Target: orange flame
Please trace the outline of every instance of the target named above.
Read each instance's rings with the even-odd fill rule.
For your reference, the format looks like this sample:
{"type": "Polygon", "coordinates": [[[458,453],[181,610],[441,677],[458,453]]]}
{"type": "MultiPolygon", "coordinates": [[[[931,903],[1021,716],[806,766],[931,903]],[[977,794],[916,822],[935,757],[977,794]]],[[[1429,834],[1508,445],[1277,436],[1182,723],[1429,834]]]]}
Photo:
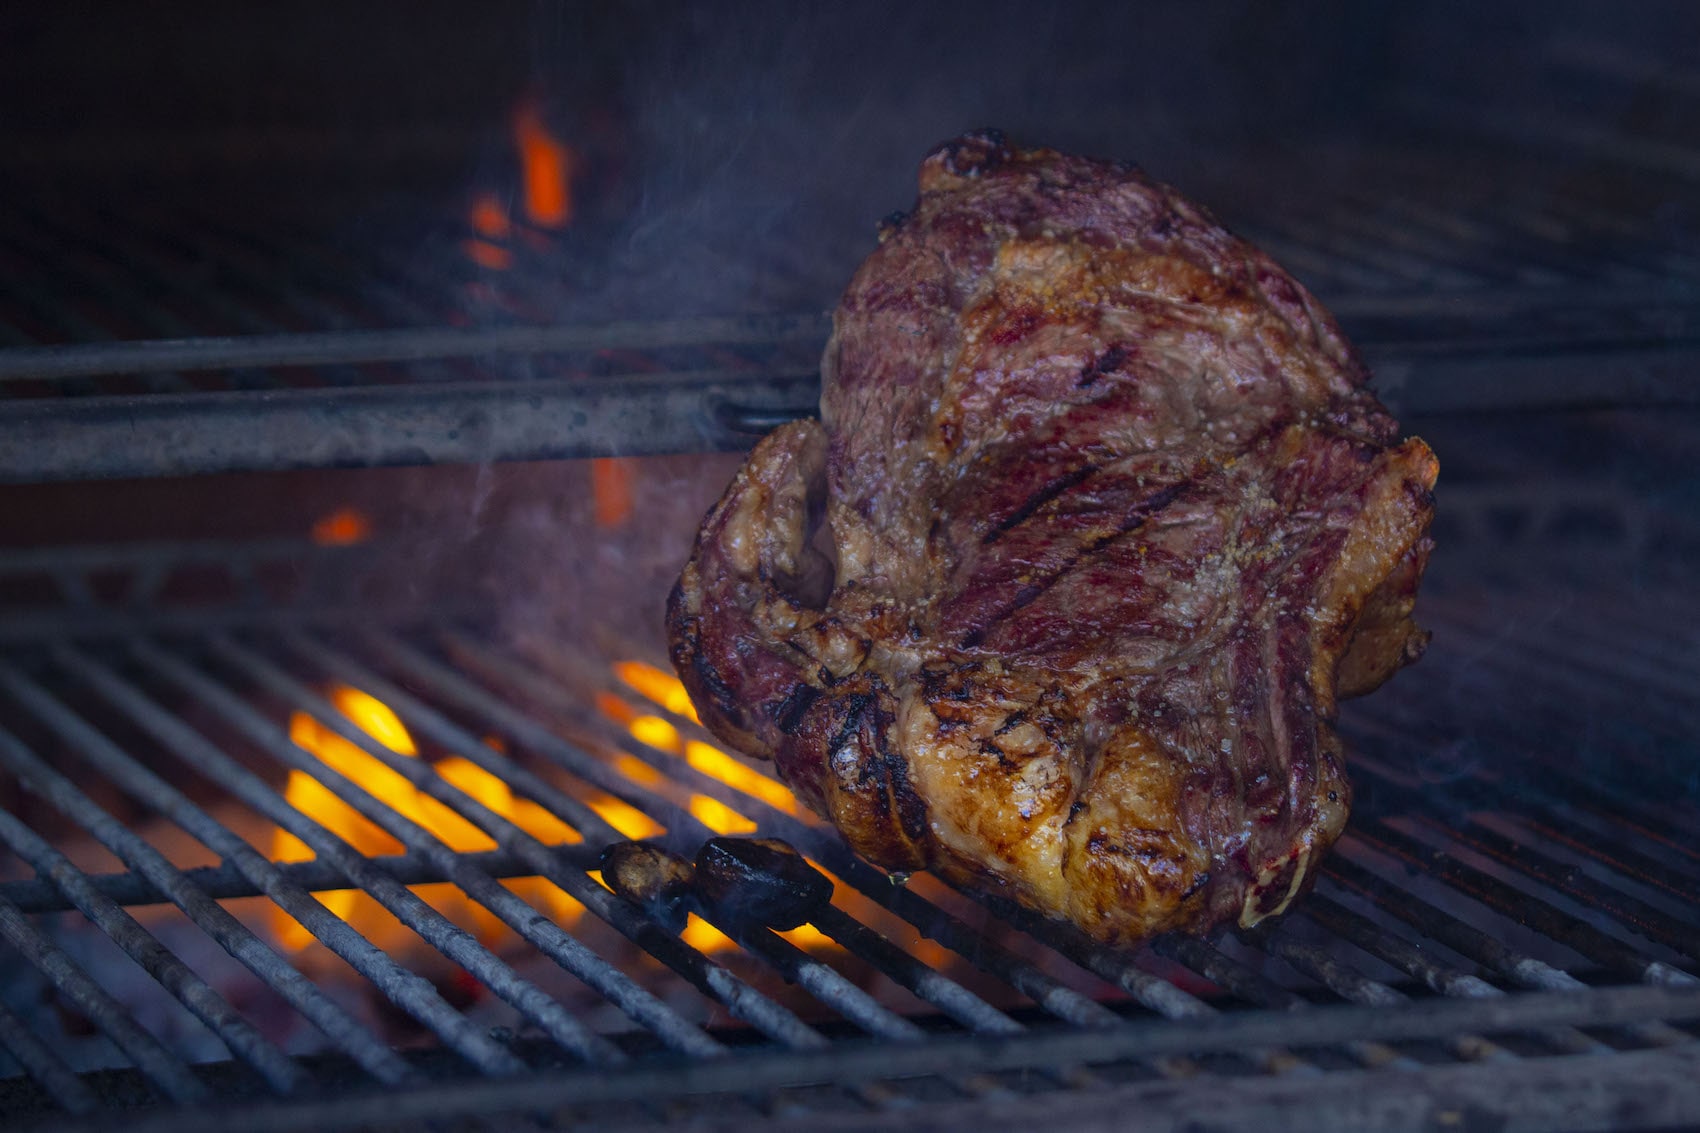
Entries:
{"type": "Polygon", "coordinates": [[[571,224],[574,213],[572,184],[577,162],[575,152],[550,132],[535,101],[527,99],[516,108],[512,123],[514,139],[520,155],[523,175],[525,212],[531,221],[545,228],[561,228],[571,224]]]}
{"type": "Polygon", "coordinates": [[[591,463],[594,520],[598,526],[607,528],[620,526],[629,519],[633,511],[630,466],[628,460],[620,458],[596,458],[591,463]]]}
{"type": "Polygon", "coordinates": [[[327,514],[316,521],[311,528],[310,537],[317,544],[327,546],[343,546],[359,544],[370,538],[372,529],[369,517],[363,512],[351,507],[345,507],[327,514]]]}
{"type": "MultiPolygon", "coordinates": [[[[458,852],[495,849],[494,840],[450,808],[416,788],[408,779],[307,713],[297,712],[290,719],[290,738],[330,768],[353,781],[385,805],[418,824],[458,852]]],[[[581,836],[537,803],[514,797],[507,784],[472,761],[457,755],[434,764],[434,773],[546,844],[577,843],[581,836]]],[[[366,856],[402,853],[399,841],[360,815],[334,791],[303,772],[291,770],[284,791],[285,800],[366,856]]],[[[374,740],[400,755],[417,758],[418,750],[406,728],[390,707],[359,689],[337,685],[328,696],[338,711],[374,740]]],[[[348,921],[378,946],[390,951],[410,946],[412,934],[366,894],[355,889],[320,893],[319,900],[334,914],[348,921]]],[[[413,891],[445,916],[477,936],[486,946],[500,944],[512,934],[496,917],[450,883],[415,886],[413,891]]],[[[505,880],[504,886],[562,925],[572,925],[584,911],[580,903],[542,877],[505,880]]],[[[279,909],[272,927],[281,946],[297,952],[314,942],[310,932],[279,909]]],[[[310,860],[316,855],[295,835],[279,829],[274,836],[270,857],[279,862],[310,860]]],[[[654,826],[644,815],[638,823],[620,813],[618,800],[596,800],[591,803],[616,828],[654,826]]]]}

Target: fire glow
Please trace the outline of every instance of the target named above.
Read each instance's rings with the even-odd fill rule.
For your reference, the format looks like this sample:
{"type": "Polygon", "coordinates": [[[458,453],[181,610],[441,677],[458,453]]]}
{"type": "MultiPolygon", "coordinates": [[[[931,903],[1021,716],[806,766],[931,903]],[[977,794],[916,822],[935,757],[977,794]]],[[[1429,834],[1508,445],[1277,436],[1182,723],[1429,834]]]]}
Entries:
{"type": "MultiPolygon", "coordinates": [[[[487,833],[412,783],[407,777],[308,712],[291,715],[290,738],[326,766],[458,853],[494,850],[498,845],[487,833]]],[[[604,694],[598,705],[642,743],[681,756],[691,767],[790,815],[800,813],[789,789],[709,744],[684,737],[675,725],[660,715],[635,709],[620,698],[604,694]]],[[[437,776],[547,845],[580,844],[583,836],[538,803],[514,796],[507,784],[472,760],[452,755],[430,765],[437,776]]],[[[283,790],[287,802],[365,857],[403,854],[403,844],[357,811],[335,789],[301,770],[291,770],[283,790]]],[[[402,758],[420,759],[417,742],[391,707],[358,688],[337,684],[325,694],[337,711],[369,738],[402,758]]],[[[363,891],[348,889],[318,893],[320,903],[382,949],[399,954],[419,945],[413,933],[363,891]]],[[[517,941],[516,934],[450,882],[411,886],[427,904],[493,950],[517,941]]],[[[687,693],[672,675],[640,662],[621,662],[614,668],[621,681],[668,713],[695,720],[687,693]]],[[[570,929],[583,917],[583,905],[543,877],[505,879],[501,884],[562,926],[570,929]]],[[[611,795],[598,794],[585,799],[592,810],[623,837],[638,840],[662,834],[663,828],[643,811],[611,795]]],[[[686,799],[687,810],[706,827],[720,834],[748,834],[757,824],[731,806],[698,792],[686,799]]],[[[706,954],[735,950],[737,945],[712,925],[692,913],[680,938],[706,954]]],[[[297,953],[315,944],[309,930],[275,907],[271,929],[280,946],[297,953]]],[[[316,855],[304,841],[280,827],[273,834],[269,857],[278,862],[311,861],[316,855]]],[[[667,781],[659,770],[634,755],[619,754],[613,766],[640,787],[655,789],[667,781]]],[[[799,947],[820,951],[838,947],[811,925],[780,934],[799,947]]],[[[497,752],[506,750],[495,738],[485,741],[497,752]]]]}
{"type": "MultiPolygon", "coordinates": [[[[497,844],[484,832],[409,782],[405,777],[306,712],[296,712],[290,720],[290,736],[297,745],[457,852],[493,850],[497,844]]],[[[540,805],[514,796],[506,784],[472,761],[455,755],[437,762],[432,769],[449,783],[549,846],[582,842],[581,836],[540,805]]],[[[285,800],[366,857],[403,853],[402,843],[365,818],[327,786],[302,771],[291,770],[284,790],[285,800]]],[[[401,757],[418,758],[418,749],[406,728],[388,705],[349,685],[330,689],[329,698],[338,711],[367,735],[401,757]]],[[[366,894],[354,889],[319,893],[319,901],[381,948],[395,952],[411,945],[412,934],[366,894]]],[[[501,945],[513,934],[450,882],[412,887],[413,891],[439,912],[489,946],[501,945]]],[[[584,909],[577,901],[542,877],[504,880],[504,886],[565,927],[577,922],[584,909]]],[[[589,804],[614,827],[644,837],[658,829],[645,816],[614,799],[595,799],[589,804]]],[[[274,834],[270,857],[281,863],[313,859],[312,849],[294,835],[279,828],[274,834]]],[[[279,909],[273,927],[280,945],[298,952],[314,942],[310,932],[279,909]]]]}

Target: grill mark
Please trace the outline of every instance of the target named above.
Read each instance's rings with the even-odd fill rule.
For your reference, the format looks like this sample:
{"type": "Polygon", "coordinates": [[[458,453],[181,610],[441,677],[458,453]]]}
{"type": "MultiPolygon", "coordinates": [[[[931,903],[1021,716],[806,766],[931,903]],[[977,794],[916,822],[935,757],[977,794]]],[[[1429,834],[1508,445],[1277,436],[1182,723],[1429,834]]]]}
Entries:
{"type": "Polygon", "coordinates": [[[804,716],[820,695],[821,691],[806,683],[799,682],[777,707],[772,714],[775,722],[781,731],[788,734],[794,732],[804,716]]]}
{"type": "Polygon", "coordinates": [[[1103,354],[1083,368],[1076,384],[1077,389],[1089,388],[1100,378],[1107,374],[1118,371],[1131,355],[1131,350],[1122,344],[1112,346],[1103,354]]]}
{"type": "Polygon", "coordinates": [[[1159,491],[1143,502],[1126,517],[1116,530],[1092,541],[1056,570],[1038,582],[1024,585],[1005,608],[965,636],[960,643],[960,648],[973,649],[981,645],[990,629],[1032,603],[1087,559],[1143,525],[1153,513],[1162,509],[1179,497],[1192,481],[1184,480],[1159,491]]]}
{"type": "Polygon", "coordinates": [[[984,547],[994,543],[1014,528],[1033,516],[1039,509],[1065,492],[1082,483],[1101,469],[1095,465],[1085,465],[1044,485],[1027,498],[1022,505],[988,531],[981,541],[984,547]]]}
{"type": "Polygon", "coordinates": [[[707,658],[700,646],[691,656],[692,669],[704,688],[713,699],[715,705],[723,714],[735,719],[735,714],[740,705],[740,698],[729,686],[714,665],[707,658]]]}

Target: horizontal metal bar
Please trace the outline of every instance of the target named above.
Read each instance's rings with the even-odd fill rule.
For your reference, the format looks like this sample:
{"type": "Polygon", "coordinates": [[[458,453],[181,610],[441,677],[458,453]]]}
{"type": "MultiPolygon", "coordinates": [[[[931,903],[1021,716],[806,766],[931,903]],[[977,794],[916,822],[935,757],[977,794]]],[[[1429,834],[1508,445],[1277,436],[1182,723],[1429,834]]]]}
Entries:
{"type": "MultiPolygon", "coordinates": [[[[356,467],[735,451],[783,421],[811,415],[819,398],[818,377],[811,373],[707,372],[568,379],[407,384],[333,388],[28,399],[0,403],[0,483],[316,467],[356,467]]],[[[1700,406],[1700,344],[1678,342],[1583,350],[1478,349],[1474,354],[1453,356],[1392,346],[1365,346],[1380,394],[1395,411],[1410,415],[1627,406],[1700,406]]]]}
{"type": "MultiPolygon", "coordinates": [[[[445,1083],[398,1095],[345,1095],[319,1102],[127,1117],[126,1133],[218,1133],[233,1127],[264,1133],[310,1127],[328,1129],[470,1114],[543,1111],[556,1106],[780,1088],[794,1083],[851,1083],[910,1076],[1065,1067],[1173,1055],[1252,1050],[1292,1039],[1297,1021],[1286,1012],[1257,1012],[1138,1024],[1112,1031],[1075,1031],[938,1038],[924,1044],[848,1046],[825,1053],[764,1052],[720,1062],[661,1066],[615,1073],[558,1072],[502,1082],[445,1083]]],[[[1388,1042],[1442,1039],[1466,1030],[1497,1035],[1562,1026],[1610,1026],[1652,1019],[1678,1021],[1700,1018],[1700,990],[1637,986],[1568,994],[1530,994],[1491,999],[1439,999],[1413,1003],[1396,1012],[1355,1006],[1322,1006],[1304,1015],[1305,1043],[1317,1047],[1361,1040],[1388,1042]]],[[[1634,1094],[1600,1089],[1621,1074],[1625,1090],[1647,1090],[1663,1100],[1654,1116],[1673,1126],[1700,1118],[1700,1043],[1683,1048],[1600,1057],[1531,1060],[1516,1066],[1467,1064],[1409,1073],[1334,1073],[1320,1089],[1316,1079],[1250,1078],[1236,1081],[1294,1092],[1291,1103],[1313,1129],[1318,1108],[1336,1088],[1381,1091],[1433,1129],[1436,1074],[1484,1076],[1503,1084],[1512,1075],[1546,1068],[1545,1090],[1569,1080],[1617,1108],[1629,1104],[1634,1094]]],[[[1182,1104],[1191,1129],[1208,1113],[1228,1082],[1208,1075],[1189,1088],[1169,1081],[1149,1083],[1149,1104],[1182,1104]]],[[[70,1129],[106,1131],[113,1125],[91,1121],[70,1129]]],[[[1129,1105],[1120,1108],[1120,1122],[1147,1110],[1129,1105]]],[[[1058,1094],[1037,1095],[1054,1108],[1050,1121],[1057,1119],[1058,1094]]],[[[814,1114],[810,1123],[829,1129],[832,1119],[814,1114]]],[[[895,1116],[879,1113],[873,1119],[889,1127],[895,1116]]],[[[1108,1117],[1093,1128],[1117,1127],[1108,1117]]]]}
{"type": "Polygon", "coordinates": [[[727,451],[747,447],[762,430],[739,425],[746,412],[766,423],[779,411],[798,417],[812,413],[819,394],[816,376],[709,373],[505,382],[27,400],[0,402],[0,483],[326,467],[359,467],[727,451]]]}
{"type": "MultiPolygon", "coordinates": [[[[169,903],[169,898],[136,872],[89,875],[88,882],[92,890],[119,906],[134,907],[169,903]]],[[[184,869],[184,878],[214,899],[223,900],[263,896],[262,890],[232,864],[184,869]]],[[[27,913],[59,912],[75,907],[55,886],[42,879],[0,882],[0,896],[27,913]]],[[[449,881],[450,876],[433,857],[414,853],[371,857],[371,864],[404,885],[411,886],[449,881]]],[[[289,884],[313,893],[349,888],[348,879],[328,863],[316,860],[275,863],[280,877],[289,884]]],[[[463,852],[454,855],[495,879],[507,879],[536,875],[536,869],[506,850],[463,852]]],[[[582,846],[557,846],[552,851],[584,869],[597,869],[597,852],[582,846]]]]}
{"type": "Polygon", "coordinates": [[[592,351],[613,348],[651,349],[694,344],[736,345],[825,340],[831,326],[831,316],[820,312],[739,317],[710,317],[663,322],[631,321],[598,325],[511,326],[467,329],[444,327],[313,332],[252,336],[149,340],[17,348],[0,351],[0,381],[157,372],[356,364],[592,351]]]}

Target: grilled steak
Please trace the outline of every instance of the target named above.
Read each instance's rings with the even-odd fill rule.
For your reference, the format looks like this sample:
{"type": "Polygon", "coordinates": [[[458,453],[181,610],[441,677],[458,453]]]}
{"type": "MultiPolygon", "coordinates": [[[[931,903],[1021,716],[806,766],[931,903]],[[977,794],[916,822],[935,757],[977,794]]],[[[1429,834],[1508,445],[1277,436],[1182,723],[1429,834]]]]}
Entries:
{"type": "Polygon", "coordinates": [[[1421,440],[1402,440],[1332,318],[1281,268],[1178,194],[1128,166],[1011,146],[989,131],[949,141],[924,160],[914,212],[891,218],[843,297],[824,359],[821,421],[788,423],[764,439],[707,518],[668,608],[673,660],[709,728],[733,746],[765,759],[864,856],[890,870],[931,869],[1124,945],[1168,929],[1200,931],[1227,920],[1246,926],[1288,908],[1346,822],[1350,794],[1334,725],[1338,697],[1366,693],[1421,653],[1427,637],[1409,617],[1428,551],[1436,459],[1421,440]]]}

